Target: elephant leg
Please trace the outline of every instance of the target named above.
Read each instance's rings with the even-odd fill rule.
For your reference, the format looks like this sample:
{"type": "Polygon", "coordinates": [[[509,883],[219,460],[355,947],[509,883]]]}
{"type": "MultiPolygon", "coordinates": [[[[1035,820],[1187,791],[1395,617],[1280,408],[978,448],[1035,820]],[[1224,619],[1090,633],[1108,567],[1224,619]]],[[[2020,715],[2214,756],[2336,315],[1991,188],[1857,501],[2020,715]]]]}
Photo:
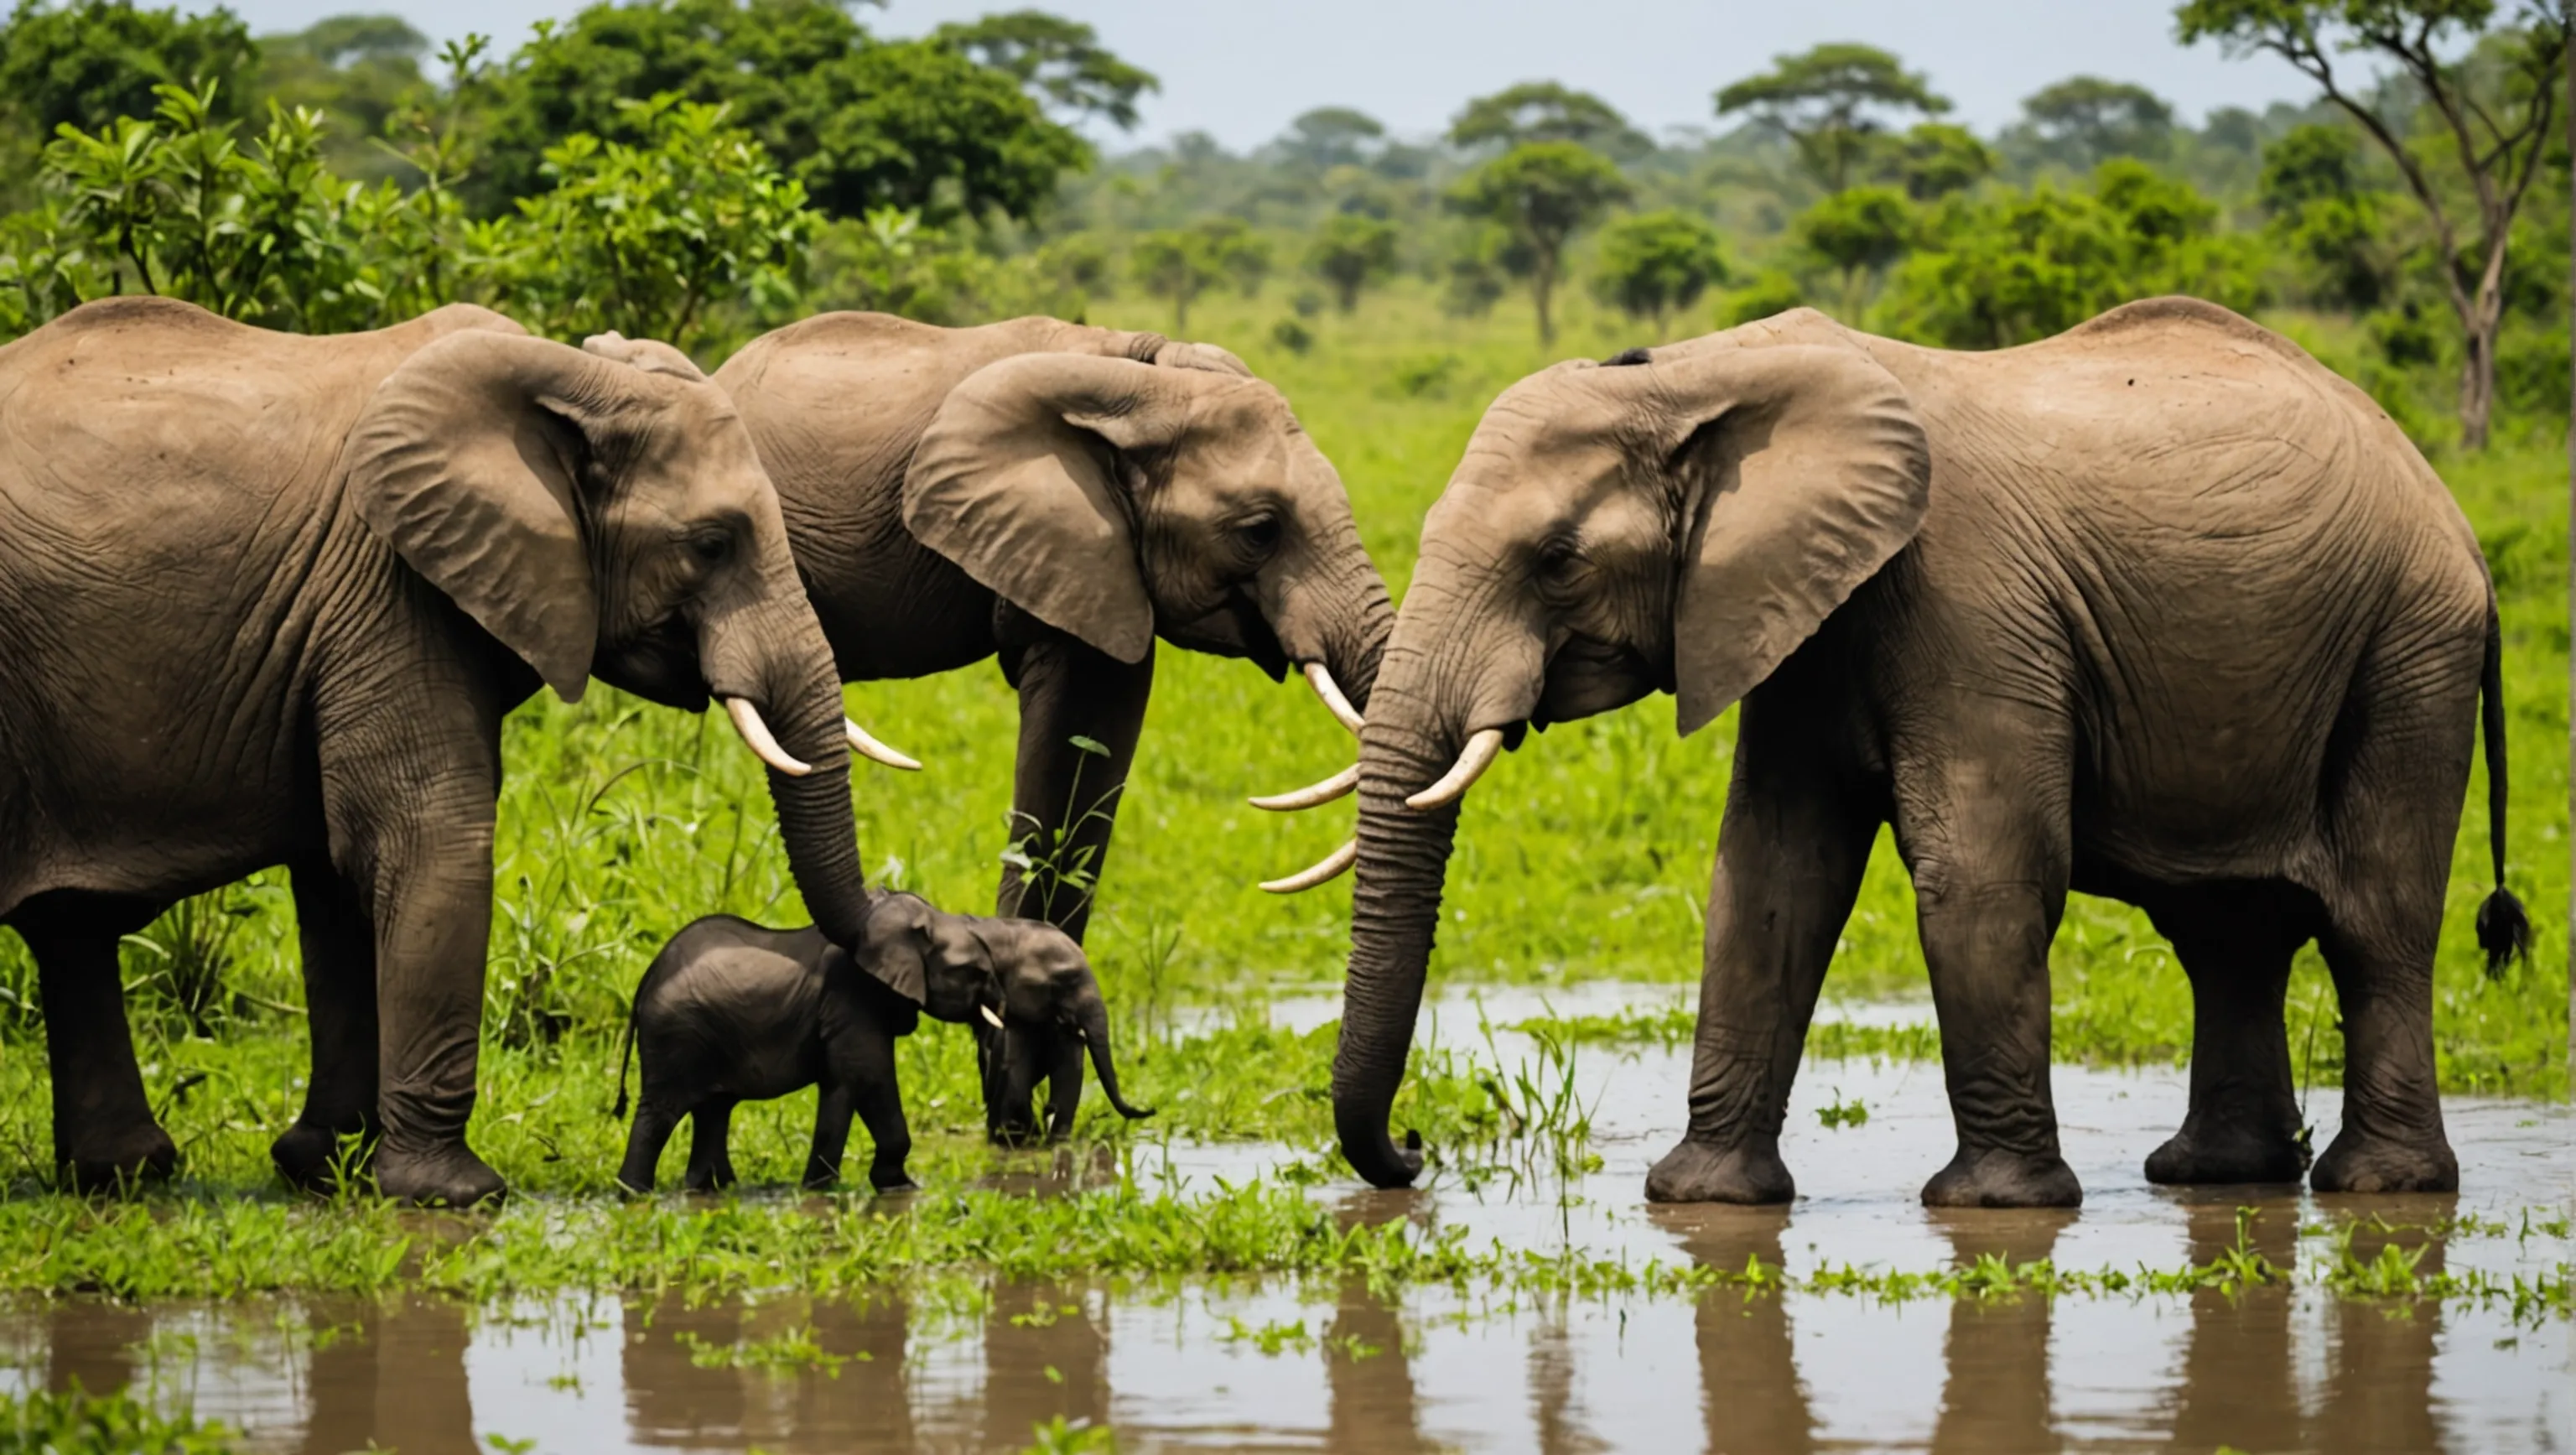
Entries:
{"type": "Polygon", "coordinates": [[[320,1193],[334,1189],[340,1169],[340,1137],[358,1136],[357,1167],[371,1162],[381,1131],[378,1110],[378,1014],[374,930],[362,902],[326,863],[295,865],[292,876],[311,1041],[311,1074],[304,1106],[296,1121],[272,1146],[272,1160],[289,1184],[320,1193]]]}
{"type": "Polygon", "coordinates": [[[1795,1184],[1777,1148],[1787,1102],[1821,984],[1859,890],[1880,816],[1878,796],[1850,769],[1829,759],[1800,727],[1801,707],[1759,692],[1745,704],[1708,902],[1702,980],[1684,1139],[1649,1170],[1645,1195],[1656,1202],[1780,1203],[1792,1199],[1795,1184]]]}
{"type": "Polygon", "coordinates": [[[2156,1184],[2296,1183],[2302,1170],[2298,1141],[2299,1118],[2284,1020],[2284,999],[2294,953],[2314,925],[2313,900],[2305,914],[2286,888],[2274,892],[2249,886],[2197,896],[2198,902],[2156,919],[2172,943],[2192,986],[2195,1016],[2188,1111],[2183,1127],[2146,1159],[2145,1176],[2156,1184]]]}
{"type": "Polygon", "coordinates": [[[1996,742],[1991,735],[1978,753],[1937,762],[1896,788],[1899,836],[1916,886],[1919,927],[1942,1040],[1944,1076],[1959,1141],[1953,1160],[1923,1188],[1924,1204],[1942,1207],[2079,1206],[2081,1187],[2061,1154],[2050,1083],[2050,994],[2048,949],[2062,911],[2072,868],[2068,796],[2042,765],[2067,761],[2039,735],[2026,742],[1996,742]]]}
{"type": "Polygon", "coordinates": [[[2311,1170],[2311,1185],[2319,1192],[2455,1191],[2459,1169],[2442,1121],[2432,1029],[2435,959],[2462,806],[2472,761],[2478,654],[2463,643],[2384,643],[2365,664],[2346,721],[2361,723],[2329,817],[2335,828],[2336,878],[2323,892],[2326,927],[2318,938],[2339,1002],[2346,1046],[2341,1128],[2311,1170]],[[2425,673],[2448,669],[2448,677],[2427,681],[2425,673]]]}
{"type": "Polygon", "coordinates": [[[119,936],[153,918],[149,911],[51,895],[22,908],[14,920],[38,963],[53,1100],[53,1153],[57,1171],[79,1192],[113,1191],[145,1179],[165,1179],[176,1171],[178,1150],[152,1114],[132,1042],[123,999],[118,952],[119,936]]]}
{"type": "Polygon", "coordinates": [[[635,1195],[653,1192],[657,1181],[658,1165],[682,1113],[665,1102],[648,1095],[639,1100],[617,1181],[621,1189],[635,1195]]]}
{"type": "MultiPolygon", "coordinates": [[[[862,1024],[844,1033],[833,1046],[832,1076],[873,1141],[868,1181],[877,1192],[914,1187],[906,1169],[911,1143],[896,1070],[894,1038],[880,1027],[862,1024]]],[[[848,1112],[843,1112],[842,1131],[846,1134],[848,1112]]]]}
{"type": "Polygon", "coordinates": [[[808,1190],[827,1190],[838,1182],[854,1107],[850,1088],[836,1080],[826,1079],[819,1088],[815,1123],[803,1185],[808,1190]]]}
{"type": "Polygon", "coordinates": [[[1010,833],[1030,867],[1006,862],[997,902],[1000,915],[1048,920],[1079,942],[1084,935],[1149,698],[1153,673],[1153,651],[1136,664],[1122,663],[1074,639],[1051,633],[1018,650],[1014,678],[1022,703],[1010,833]],[[1075,746],[1077,737],[1099,746],[1099,753],[1075,746]]]}
{"type": "Polygon", "coordinates": [[[691,1134],[690,1152],[683,1185],[690,1192],[707,1192],[733,1186],[735,1179],[729,1157],[729,1121],[736,1103],[728,1099],[711,1099],[698,1105],[690,1114],[691,1134]]]}

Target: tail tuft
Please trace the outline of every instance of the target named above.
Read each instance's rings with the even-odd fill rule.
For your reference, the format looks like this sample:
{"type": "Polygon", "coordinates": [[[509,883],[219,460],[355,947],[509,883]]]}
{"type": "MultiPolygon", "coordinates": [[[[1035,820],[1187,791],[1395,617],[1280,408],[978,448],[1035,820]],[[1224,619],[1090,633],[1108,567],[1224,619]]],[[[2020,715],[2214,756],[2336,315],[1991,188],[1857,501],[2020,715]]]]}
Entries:
{"type": "Polygon", "coordinates": [[[622,1120],[627,1116],[629,1108],[629,1098],[625,1087],[621,1085],[610,1114],[613,1118],[622,1120]]]}
{"type": "Polygon", "coordinates": [[[2500,979],[2508,965],[2516,957],[2529,958],[2532,926],[2524,907],[2510,891],[2500,886],[2481,905],[2474,920],[2477,940],[2486,957],[2486,974],[2491,979],[2500,979]]]}

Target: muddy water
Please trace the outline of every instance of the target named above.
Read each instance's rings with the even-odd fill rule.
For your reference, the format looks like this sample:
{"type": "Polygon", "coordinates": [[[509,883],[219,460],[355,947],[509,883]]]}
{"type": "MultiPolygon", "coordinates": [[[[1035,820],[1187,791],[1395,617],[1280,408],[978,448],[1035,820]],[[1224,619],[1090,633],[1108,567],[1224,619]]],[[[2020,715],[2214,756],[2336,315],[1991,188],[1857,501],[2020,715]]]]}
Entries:
{"type": "MultiPolygon", "coordinates": [[[[544,1450],[1016,1451],[1055,1418],[1112,1426],[1123,1449],[1660,1451],[2188,1449],[2501,1452],[2575,1449],[2567,1323],[2517,1324],[2503,1305],[2347,1303],[2311,1287],[2177,1296],[1886,1302],[1848,1295],[1711,1292],[1696,1299],[1463,1298],[1443,1290],[1382,1300],[1358,1282],[1303,1287],[1205,1283],[1152,1293],[1082,1283],[996,1286],[986,1309],[791,1300],[695,1308],[609,1299],[473,1310],[437,1303],[261,1303],[128,1309],[73,1302],[0,1316],[0,1382],[100,1388],[132,1384],[244,1429],[266,1450],[467,1452],[494,1434],[544,1450]],[[705,1352],[807,1328],[828,1365],[774,1371],[704,1366],[705,1352]]],[[[1821,1062],[1803,1073],[1785,1145],[1803,1197],[1789,1210],[1651,1209],[1641,1203],[1643,1169],[1678,1135],[1685,1056],[1582,1051],[1573,1073],[1603,1167],[1572,1182],[1468,1150],[1422,1190],[1388,1195],[1341,1183],[1319,1191],[1349,1220],[1413,1219],[1548,1252],[1569,1244],[1589,1255],[1924,1271],[1993,1254],[2072,1269],[2178,1267],[2237,1247],[2240,1204],[2258,1207],[2245,1241],[2284,1267],[2329,1253],[2298,1227],[2376,1213],[2398,1225],[2471,1214],[2514,1227],[2568,1211],[2571,1121],[2564,1108],[2455,1098],[2446,1109],[2466,1188],[2458,1198],[2319,1199],[2234,1189],[2180,1196],[2147,1188],[2138,1164],[2183,1115],[2183,1076],[2056,1070],[2066,1149],[2087,1190],[2081,1213],[1927,1213],[1914,1194],[1952,1149],[1938,1067],[1821,1062]],[[1866,1122],[1829,1128],[1817,1110],[1857,1102],[1866,1122]]],[[[2566,1263],[2565,1238],[2478,1230],[2429,1241],[2418,1270],[2527,1275],[2566,1263]]],[[[1274,1146],[1173,1147],[1138,1154],[1139,1177],[1241,1178],[1296,1155],[1274,1146]]],[[[1538,1047],[1505,1031],[1486,1040],[1475,1005],[1449,1000],[1432,1034],[1536,1075],[1538,1047]]],[[[1635,997],[1602,988],[1554,999],[1558,1011],[1599,1011],[1635,997]]],[[[2337,1124],[2337,1097],[2320,1090],[2308,1102],[2321,1146],[2337,1124]]],[[[1284,1001],[1270,1014],[1299,1025],[1333,1013],[1329,1002],[1284,1001]]],[[[1507,1023],[1537,1009],[1519,996],[1487,998],[1484,1018],[1507,1023]]],[[[2406,1232],[2357,1236],[2357,1253],[2427,1240],[2406,1232]]],[[[1032,1186],[1099,1174],[1037,1161],[1032,1186]]],[[[1919,1009],[1875,1007],[1852,1014],[1903,1020],[1919,1009]]]]}

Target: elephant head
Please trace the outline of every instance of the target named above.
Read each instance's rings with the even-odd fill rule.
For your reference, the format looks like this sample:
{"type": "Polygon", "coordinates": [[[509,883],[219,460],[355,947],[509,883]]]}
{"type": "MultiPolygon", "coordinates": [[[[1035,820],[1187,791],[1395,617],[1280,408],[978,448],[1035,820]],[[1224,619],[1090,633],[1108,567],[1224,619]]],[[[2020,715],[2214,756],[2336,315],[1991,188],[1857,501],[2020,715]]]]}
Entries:
{"type": "Polygon", "coordinates": [[[938,911],[916,895],[882,895],[867,927],[869,951],[902,978],[892,982],[934,1018],[974,1027],[989,1131],[996,1141],[1019,1143],[1035,1136],[1030,1102],[1039,1077],[1049,1079],[1048,1136],[1058,1140],[1069,1133],[1079,1103],[1086,1048],[1107,1100],[1121,1116],[1137,1120],[1154,1114],[1125,1102],[1119,1089],[1105,1005],[1089,962],[1080,945],[1058,927],[1041,921],[961,915],[938,911]]]}
{"type": "Polygon", "coordinates": [[[377,387],[342,449],[342,471],[351,504],[375,535],[567,701],[578,701],[591,675],[656,702],[699,711],[714,697],[765,764],[794,875],[818,923],[836,943],[855,944],[867,905],[852,822],[844,746],[860,737],[844,717],[834,661],[794,569],[776,495],[729,398],[674,349],[604,336],[585,351],[510,331],[475,330],[450,334],[417,350],[377,387]]]}
{"type": "Polygon", "coordinates": [[[1683,347],[1558,365],[1513,385],[1488,410],[1423,530],[1419,563],[1387,651],[1362,742],[1352,941],[1332,1088],[1340,1144],[1355,1169],[1378,1186],[1405,1185],[1419,1169],[1419,1152],[1397,1149],[1387,1129],[1421,999],[1460,796],[1525,729],[1609,710],[1660,689],[1677,694],[1680,732],[1693,733],[1757,685],[1914,536],[1926,510],[1930,471],[1926,436],[1901,385],[1852,337],[1812,314],[1749,327],[1683,347]]]}
{"type": "Polygon", "coordinates": [[[1298,423],[1283,396],[1220,348],[1167,342],[1154,363],[1067,353],[1021,353],[980,368],[949,392],[917,445],[903,490],[904,522],[917,538],[1019,609],[1125,663],[1141,661],[1156,635],[1183,648],[1252,660],[1277,679],[1298,667],[1335,714],[1355,731],[1394,617],[1383,582],[1361,544],[1341,480],[1298,423]]]}

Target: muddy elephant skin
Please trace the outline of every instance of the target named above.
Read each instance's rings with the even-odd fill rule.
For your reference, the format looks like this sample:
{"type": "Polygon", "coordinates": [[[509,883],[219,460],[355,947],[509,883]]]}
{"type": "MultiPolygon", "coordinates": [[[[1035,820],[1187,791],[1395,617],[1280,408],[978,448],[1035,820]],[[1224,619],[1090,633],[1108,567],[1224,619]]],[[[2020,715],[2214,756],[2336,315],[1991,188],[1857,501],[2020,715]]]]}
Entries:
{"type": "Polygon", "coordinates": [[[456,305],[379,333],[304,338],[245,327],[177,302],[145,298],[91,303],[0,350],[0,763],[0,916],[24,935],[38,960],[54,1091],[54,1158],[79,1187],[169,1172],[175,1148],[150,1113],[121,1004],[116,943],[178,900],[281,863],[291,870],[316,1061],[302,1114],[274,1147],[280,1170],[304,1186],[333,1180],[342,1136],[362,1135],[383,1193],[456,1205],[498,1195],[502,1183],[468,1148],[488,933],[501,718],[543,684],[574,700],[592,676],[665,704],[700,710],[717,697],[763,755],[797,884],[826,932],[854,941],[864,909],[838,685],[824,638],[798,585],[776,499],[728,399],[706,382],[597,353],[531,337],[498,314],[456,305]]]}
{"type": "Polygon", "coordinates": [[[2081,1190],[2061,1156],[2049,1085],[2049,945],[2070,889],[2139,905],[2173,945],[2196,1000],[2189,1114],[2145,1167],[2156,1183],[2295,1182],[2304,1164],[2282,1006],[2294,950],[2317,939],[2337,988],[2349,1051],[2343,1126],[2310,1173],[2317,1190],[2447,1190],[2459,1179],[2436,1094],[2431,977],[2455,835],[2483,714],[2495,889],[2477,918],[2491,970],[2527,943],[2528,921],[2503,884],[2505,760],[2495,604],[2476,538],[2440,479],[2373,402],[2287,341],[2208,303],[2162,298],[2122,307],[2056,338],[1987,354],[1934,351],[1852,332],[1807,309],[1682,344],[1557,365],[1510,388],[1489,409],[1433,511],[1363,732],[1353,933],[1333,1091],[1341,1146],[1371,1182],[1405,1184],[1420,1165],[1387,1131],[1419,1006],[1461,794],[1524,731],[1673,691],[1684,735],[1742,701],[1711,890],[1686,1137],[1648,1175],[1650,1200],[1771,1203],[1794,1195],[1777,1139],[1818,991],[1883,823],[1913,879],[1959,1145],[1922,1193],[1930,1205],[2074,1205],[2081,1190]]]}

